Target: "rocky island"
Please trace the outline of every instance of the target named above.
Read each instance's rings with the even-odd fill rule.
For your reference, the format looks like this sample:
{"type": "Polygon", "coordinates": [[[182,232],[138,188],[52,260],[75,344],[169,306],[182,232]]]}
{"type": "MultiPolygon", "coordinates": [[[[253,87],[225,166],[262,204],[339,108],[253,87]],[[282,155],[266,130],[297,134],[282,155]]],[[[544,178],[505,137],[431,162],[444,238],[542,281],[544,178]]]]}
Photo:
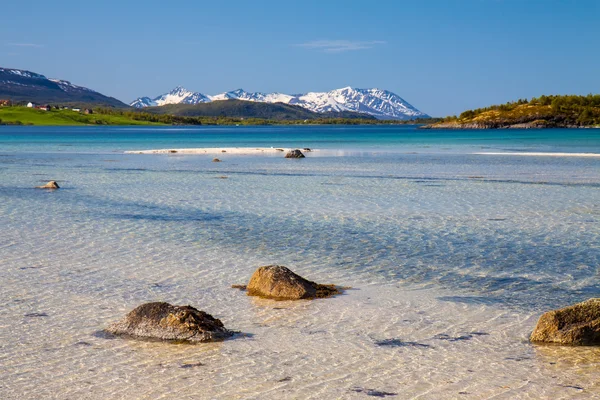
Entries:
{"type": "Polygon", "coordinates": [[[600,95],[590,95],[584,96],[543,96],[529,100],[524,99],[500,105],[494,105],[489,107],[465,111],[458,116],[447,117],[436,123],[424,125],[422,129],[509,129],[572,128],[600,127],[600,95]]]}

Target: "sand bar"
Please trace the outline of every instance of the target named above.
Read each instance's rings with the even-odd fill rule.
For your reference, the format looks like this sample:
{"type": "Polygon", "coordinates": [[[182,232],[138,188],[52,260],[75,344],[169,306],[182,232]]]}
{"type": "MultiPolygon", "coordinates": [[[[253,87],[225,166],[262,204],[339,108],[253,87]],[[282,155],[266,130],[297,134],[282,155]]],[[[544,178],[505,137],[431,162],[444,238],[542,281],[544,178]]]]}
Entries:
{"type": "Polygon", "coordinates": [[[600,157],[600,153],[581,153],[547,152],[478,152],[472,154],[479,155],[496,155],[519,156],[526,156],[559,157],[600,157]]]}
{"type": "MultiPolygon", "coordinates": [[[[145,150],[125,151],[125,154],[214,154],[212,155],[221,154],[246,155],[275,154],[281,153],[285,155],[289,151],[294,149],[290,148],[277,148],[271,147],[267,148],[249,147],[219,147],[215,148],[203,148],[163,149],[145,150]]],[[[307,150],[300,148],[301,152],[314,151],[315,150],[307,150]]]]}

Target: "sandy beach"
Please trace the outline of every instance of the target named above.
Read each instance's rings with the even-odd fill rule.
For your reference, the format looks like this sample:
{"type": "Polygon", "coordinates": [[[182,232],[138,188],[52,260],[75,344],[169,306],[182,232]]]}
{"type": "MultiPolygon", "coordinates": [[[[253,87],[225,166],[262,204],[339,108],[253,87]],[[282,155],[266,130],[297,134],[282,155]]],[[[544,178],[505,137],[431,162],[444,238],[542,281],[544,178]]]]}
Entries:
{"type": "Polygon", "coordinates": [[[490,155],[499,156],[497,155],[506,156],[524,156],[547,157],[600,157],[600,154],[596,153],[578,153],[556,152],[478,152],[474,155],[490,155]]]}
{"type": "MultiPolygon", "coordinates": [[[[289,151],[294,149],[291,148],[257,147],[216,147],[214,148],[185,148],[163,149],[143,150],[125,151],[125,154],[213,154],[244,155],[276,154],[280,153],[285,155],[289,151]]],[[[310,152],[316,150],[299,149],[304,152],[310,152]]]]}

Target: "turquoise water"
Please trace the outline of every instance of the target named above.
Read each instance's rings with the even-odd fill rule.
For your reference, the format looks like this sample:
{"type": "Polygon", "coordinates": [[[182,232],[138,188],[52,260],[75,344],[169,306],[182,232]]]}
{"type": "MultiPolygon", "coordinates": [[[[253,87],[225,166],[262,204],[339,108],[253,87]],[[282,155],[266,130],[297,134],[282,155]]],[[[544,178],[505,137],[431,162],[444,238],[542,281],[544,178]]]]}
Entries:
{"type": "Polygon", "coordinates": [[[512,130],[469,131],[463,130],[448,131],[444,130],[419,130],[412,126],[343,126],[321,127],[308,126],[292,127],[239,127],[71,127],[0,127],[0,141],[3,151],[20,151],[105,152],[141,149],[147,147],[151,148],[236,147],[310,147],[326,149],[368,151],[377,150],[390,151],[411,148],[450,150],[485,149],[489,148],[520,151],[560,151],[600,153],[600,129],[512,130]]]}
{"type": "Polygon", "coordinates": [[[152,398],[156,397],[253,398],[362,398],[360,388],[402,393],[405,398],[453,398],[466,391],[477,399],[503,395],[507,398],[587,398],[600,395],[597,349],[537,348],[526,341],[541,311],[600,296],[600,157],[489,155],[475,153],[600,153],[600,130],[433,131],[404,127],[61,128],[0,127],[0,280],[6,305],[0,313],[0,393],[2,398],[152,398]],[[249,335],[222,344],[196,347],[105,340],[93,334],[140,303],[159,300],[195,305],[222,319],[227,326],[249,335]],[[311,279],[355,288],[342,297],[309,303],[260,302],[231,289],[229,285],[246,282],[257,265],[284,264],[311,279]],[[127,150],[237,146],[314,148],[303,160],[291,160],[278,156],[219,155],[223,162],[213,164],[211,155],[124,155],[127,150]],[[424,346],[379,348],[376,343],[392,339],[424,346]],[[32,188],[53,179],[59,182],[61,190],[45,191],[32,188]],[[207,368],[181,369],[181,364],[203,362],[207,368]]]}

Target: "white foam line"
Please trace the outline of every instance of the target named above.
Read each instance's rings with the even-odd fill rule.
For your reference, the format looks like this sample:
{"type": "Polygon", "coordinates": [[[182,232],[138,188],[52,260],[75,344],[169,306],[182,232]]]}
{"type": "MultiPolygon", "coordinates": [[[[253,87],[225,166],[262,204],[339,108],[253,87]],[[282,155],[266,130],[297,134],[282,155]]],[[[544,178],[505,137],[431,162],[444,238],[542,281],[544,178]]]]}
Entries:
{"type": "MultiPolygon", "coordinates": [[[[250,147],[246,148],[242,147],[236,147],[234,148],[203,148],[163,149],[143,150],[125,151],[125,154],[225,154],[246,155],[267,154],[280,153],[284,154],[293,149],[287,148],[254,148],[250,147]]],[[[301,149],[299,150],[303,151],[305,150],[301,149]]]]}
{"type": "Polygon", "coordinates": [[[600,157],[600,153],[566,153],[536,152],[478,152],[472,154],[479,155],[496,155],[519,156],[531,156],[554,157],[600,157]]]}

